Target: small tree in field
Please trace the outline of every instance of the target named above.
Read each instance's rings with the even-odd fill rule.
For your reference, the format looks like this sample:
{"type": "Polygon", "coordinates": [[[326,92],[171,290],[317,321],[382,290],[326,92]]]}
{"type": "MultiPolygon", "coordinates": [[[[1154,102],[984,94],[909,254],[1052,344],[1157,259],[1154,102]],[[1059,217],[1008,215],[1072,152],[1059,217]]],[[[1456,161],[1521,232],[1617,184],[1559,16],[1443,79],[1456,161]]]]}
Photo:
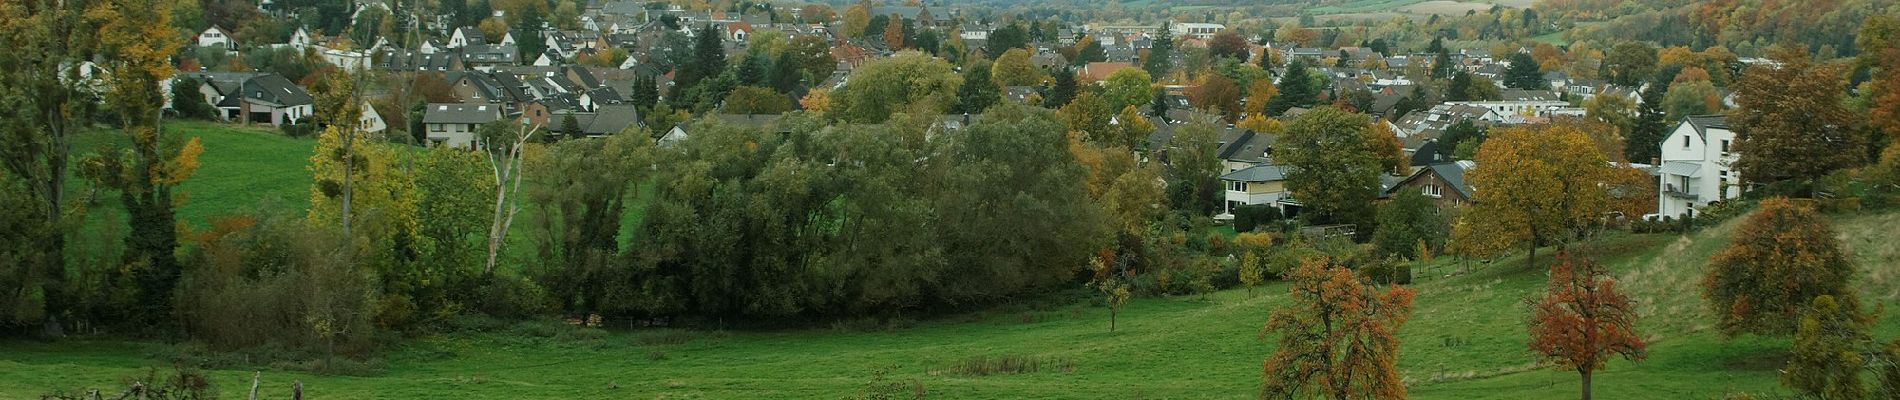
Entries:
{"type": "Polygon", "coordinates": [[[1745,220],[1735,233],[1730,246],[1714,255],[1702,283],[1704,297],[1708,300],[1723,333],[1729,336],[1745,333],[1768,335],[1786,335],[1794,332],[1801,310],[1818,296],[1829,295],[1839,298],[1850,294],[1847,285],[1854,268],[1827,221],[1817,211],[1782,198],[1772,198],[1762,202],[1759,210],[1745,220]]]}
{"type": "Polygon", "coordinates": [[[1132,292],[1121,271],[1116,267],[1115,256],[1111,250],[1104,250],[1090,261],[1094,276],[1089,285],[1102,293],[1111,312],[1110,317],[1110,332],[1115,331],[1117,314],[1119,310],[1132,296],[1132,292]]]}
{"type": "Polygon", "coordinates": [[[1640,360],[1644,355],[1645,344],[1634,331],[1636,312],[1629,299],[1616,289],[1614,279],[1599,265],[1589,258],[1567,254],[1559,254],[1559,263],[1552,267],[1544,297],[1533,303],[1530,348],[1543,355],[1545,360],[1559,367],[1574,368],[1581,376],[1581,399],[1591,399],[1591,380],[1593,372],[1603,368],[1608,359],[1619,355],[1631,360],[1640,360]]]}
{"type": "Polygon", "coordinates": [[[1241,283],[1246,286],[1250,297],[1254,294],[1254,288],[1264,282],[1265,270],[1265,261],[1254,252],[1250,251],[1244,254],[1241,261],[1238,277],[1241,283]]]}
{"type": "Polygon", "coordinates": [[[1411,289],[1396,287],[1383,291],[1365,283],[1347,268],[1333,265],[1324,256],[1305,260],[1290,276],[1292,305],[1273,311],[1261,334],[1280,333],[1277,349],[1264,363],[1262,398],[1405,399],[1406,395],[1396,364],[1400,341],[1393,335],[1408,318],[1414,293],[1411,289]]]}
{"type": "Polygon", "coordinates": [[[1867,391],[1861,381],[1862,368],[1871,360],[1861,351],[1871,344],[1870,329],[1873,319],[1862,315],[1853,301],[1840,302],[1833,296],[1823,295],[1815,298],[1804,313],[1796,329],[1791,360],[1781,371],[1781,383],[1813,398],[1830,399],[1867,399],[1867,391]]]}

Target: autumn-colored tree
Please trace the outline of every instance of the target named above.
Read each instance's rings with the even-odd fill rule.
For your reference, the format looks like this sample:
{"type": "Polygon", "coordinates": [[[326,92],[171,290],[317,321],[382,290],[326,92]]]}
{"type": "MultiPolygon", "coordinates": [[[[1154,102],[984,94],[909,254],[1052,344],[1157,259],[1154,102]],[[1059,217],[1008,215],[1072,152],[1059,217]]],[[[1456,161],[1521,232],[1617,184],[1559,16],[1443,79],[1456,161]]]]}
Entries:
{"type": "Polygon", "coordinates": [[[1405,153],[1403,144],[1391,126],[1381,122],[1376,122],[1371,124],[1366,132],[1367,138],[1373,152],[1381,162],[1381,167],[1386,174],[1401,176],[1408,175],[1411,169],[1410,158],[1405,153]]]}
{"type": "Polygon", "coordinates": [[[1730,336],[1746,333],[1765,335],[1784,335],[1794,332],[1801,309],[1816,297],[1826,295],[1847,300],[1854,292],[1847,286],[1854,269],[1851,259],[1835,238],[1835,232],[1825,218],[1811,208],[1783,198],[1763,200],[1758,211],[1747,217],[1737,229],[1729,246],[1714,255],[1702,283],[1703,293],[1718,321],[1718,326],[1723,334],[1730,336]]]}
{"type": "Polygon", "coordinates": [[[1202,109],[1221,116],[1226,122],[1234,122],[1239,119],[1240,105],[1239,106],[1240,91],[1233,80],[1220,75],[1208,75],[1202,81],[1201,85],[1191,88],[1188,92],[1190,103],[1197,108],[1202,109]]]}
{"type": "Polygon", "coordinates": [[[1116,116],[1116,122],[1111,129],[1116,133],[1112,136],[1118,140],[1115,144],[1131,149],[1136,148],[1146,142],[1149,135],[1155,131],[1154,123],[1141,114],[1134,104],[1123,107],[1121,112],[1116,116]]]}
{"type": "Polygon", "coordinates": [[[769,88],[753,86],[740,86],[733,89],[726,99],[723,106],[725,112],[736,114],[779,114],[792,110],[792,102],[790,98],[769,88]]]}
{"type": "Polygon", "coordinates": [[[1382,291],[1363,281],[1347,268],[1334,265],[1325,257],[1309,258],[1289,275],[1291,304],[1273,311],[1261,334],[1280,334],[1275,352],[1264,361],[1262,399],[1298,398],[1361,399],[1405,399],[1406,392],[1397,367],[1400,343],[1395,333],[1409,318],[1414,291],[1407,288],[1395,287],[1382,291]]]}
{"type": "Polygon", "coordinates": [[[1235,125],[1237,128],[1254,131],[1260,133],[1268,133],[1277,134],[1284,131],[1284,124],[1277,119],[1270,119],[1261,114],[1250,114],[1235,125]]]}
{"type": "Polygon", "coordinates": [[[104,102],[113,111],[132,145],[121,154],[95,154],[82,159],[82,172],[101,184],[119,190],[130,231],[125,239],[124,268],[138,287],[135,315],[146,322],[168,315],[176,283],[182,272],[177,257],[178,240],[173,189],[194,173],[203,148],[195,137],[185,142],[165,135],[160,123],[164,91],[161,85],[175,73],[170,59],[183,42],[171,29],[170,1],[146,0],[114,0],[88,5],[83,18],[98,29],[93,39],[98,41],[100,64],[106,70],[104,102]]]}
{"type": "Polygon", "coordinates": [[[887,23],[881,35],[886,48],[894,51],[904,49],[906,44],[906,40],[902,23],[887,23]]]}
{"type": "Polygon", "coordinates": [[[1559,253],[1558,263],[1552,267],[1544,295],[1532,305],[1530,349],[1543,356],[1544,361],[1559,367],[1576,370],[1581,376],[1581,399],[1592,399],[1592,373],[1603,368],[1609,359],[1620,356],[1630,360],[1643,359],[1646,345],[1634,330],[1637,311],[1628,298],[1616,288],[1616,282],[1603,267],[1588,257],[1569,253],[1559,253]]]}
{"type": "Polygon", "coordinates": [[[1115,255],[1112,250],[1104,250],[1089,261],[1093,275],[1089,285],[1103,294],[1110,311],[1110,332],[1114,332],[1116,328],[1116,318],[1119,311],[1132,296],[1131,288],[1125,276],[1125,272],[1116,267],[1115,255]]]}
{"type": "Polygon", "coordinates": [[[1246,92],[1246,102],[1244,110],[1248,115],[1257,114],[1264,115],[1266,106],[1274,96],[1278,95],[1278,89],[1270,79],[1257,79],[1247,85],[1246,92]]]}
{"type": "Polygon", "coordinates": [[[1770,183],[1791,180],[1807,183],[1837,169],[1858,165],[1864,160],[1863,139],[1856,128],[1861,120],[1843,106],[1843,75],[1839,65],[1811,63],[1804,48],[1798,46],[1777,50],[1775,59],[1781,64],[1750,67],[1744,75],[1738,86],[1738,109],[1728,121],[1737,136],[1736,150],[1740,155],[1734,166],[1745,182],[1770,183]]]}
{"type": "Polygon", "coordinates": [[[1709,81],[1688,81],[1674,84],[1670,86],[1664,97],[1662,106],[1668,118],[1673,121],[1678,121],[1689,116],[1713,114],[1722,110],[1722,104],[1719,92],[1709,81]]]}
{"type": "Polygon", "coordinates": [[[1012,48],[1003,52],[991,66],[991,79],[1001,86],[1026,86],[1038,84],[1045,78],[1045,74],[1031,62],[1028,50],[1017,48],[1012,48]]]}
{"type": "Polygon", "coordinates": [[[1611,172],[1609,162],[1581,125],[1569,120],[1550,124],[1494,130],[1480,146],[1475,158],[1476,167],[1466,175],[1470,186],[1480,188],[1473,195],[1471,212],[1462,214],[1467,230],[1454,226],[1455,242],[1462,242],[1465,250],[1500,250],[1515,246],[1525,246],[1531,251],[1526,263],[1534,266],[1537,247],[1566,241],[1609,211],[1608,194],[1604,184],[1611,172]]]}
{"type": "Polygon", "coordinates": [[[1232,30],[1226,30],[1215,35],[1208,43],[1208,49],[1211,56],[1218,58],[1223,57],[1232,58],[1244,63],[1252,58],[1250,46],[1239,34],[1232,30]]]}
{"type": "Polygon", "coordinates": [[[1085,91],[1078,94],[1072,101],[1058,109],[1057,116],[1067,125],[1069,132],[1081,134],[1092,142],[1106,145],[1124,143],[1124,139],[1115,136],[1110,127],[1110,119],[1115,115],[1105,100],[1092,92],[1085,91]]]}

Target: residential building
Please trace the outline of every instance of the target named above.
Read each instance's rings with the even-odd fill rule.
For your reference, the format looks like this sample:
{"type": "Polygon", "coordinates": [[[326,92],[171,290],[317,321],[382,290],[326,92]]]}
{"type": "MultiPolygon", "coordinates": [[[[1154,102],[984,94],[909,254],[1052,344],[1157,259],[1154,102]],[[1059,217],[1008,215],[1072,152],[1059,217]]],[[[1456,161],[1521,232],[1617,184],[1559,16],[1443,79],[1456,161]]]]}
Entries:
{"type": "Polygon", "coordinates": [[[1290,198],[1290,194],[1285,185],[1287,168],[1279,165],[1261,164],[1223,174],[1220,178],[1224,187],[1224,203],[1221,214],[1215,216],[1216,219],[1231,219],[1233,210],[1239,207],[1249,205],[1267,205],[1277,208],[1281,207],[1280,202],[1290,198]]]}
{"type": "Polygon", "coordinates": [[[1501,100],[1491,101],[1476,101],[1448,102],[1448,104],[1468,105],[1488,108],[1503,116],[1547,116],[1554,111],[1570,108],[1569,102],[1564,100],[1555,92],[1543,90],[1524,90],[1508,89],[1501,92],[1501,100]]]}
{"type": "Polygon", "coordinates": [[[481,125],[502,119],[501,106],[485,104],[465,104],[433,103],[426,106],[423,122],[427,140],[433,145],[446,145],[461,148],[473,147],[475,134],[481,125]]]}
{"type": "Polygon", "coordinates": [[[1740,154],[1734,152],[1735,136],[1726,124],[1724,116],[1718,115],[1690,116],[1673,129],[1668,137],[1660,145],[1661,162],[1659,168],[1658,215],[1678,217],[1695,213],[1696,208],[1715,202],[1739,197],[1742,192],[1739,177],[1731,167],[1740,154]]]}
{"type": "Polygon", "coordinates": [[[199,34],[194,39],[196,44],[201,47],[214,47],[232,51],[237,50],[238,46],[234,36],[226,29],[216,26],[212,26],[199,34]]]}
{"type": "Polygon", "coordinates": [[[1383,198],[1390,197],[1406,190],[1416,190],[1432,201],[1437,208],[1446,209],[1459,206],[1471,201],[1472,189],[1465,179],[1465,174],[1476,165],[1473,161],[1461,160],[1462,161],[1436,163],[1417,168],[1411,175],[1389,186],[1381,196],[1383,198]]]}

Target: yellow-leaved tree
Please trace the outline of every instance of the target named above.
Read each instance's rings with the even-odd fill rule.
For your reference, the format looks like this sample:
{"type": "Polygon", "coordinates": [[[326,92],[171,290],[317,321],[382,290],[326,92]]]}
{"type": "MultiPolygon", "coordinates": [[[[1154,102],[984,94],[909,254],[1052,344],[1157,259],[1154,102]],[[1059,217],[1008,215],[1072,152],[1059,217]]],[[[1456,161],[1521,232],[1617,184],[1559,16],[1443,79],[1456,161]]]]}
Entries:
{"type": "Polygon", "coordinates": [[[1567,242],[1612,210],[1606,183],[1613,178],[1611,165],[1577,121],[1560,121],[1550,124],[1495,130],[1480,147],[1475,157],[1476,167],[1466,175],[1473,192],[1471,208],[1453,228],[1455,248],[1476,256],[1490,256],[1509,247],[1526,246],[1531,253],[1526,262],[1535,265],[1536,247],[1567,242]]]}

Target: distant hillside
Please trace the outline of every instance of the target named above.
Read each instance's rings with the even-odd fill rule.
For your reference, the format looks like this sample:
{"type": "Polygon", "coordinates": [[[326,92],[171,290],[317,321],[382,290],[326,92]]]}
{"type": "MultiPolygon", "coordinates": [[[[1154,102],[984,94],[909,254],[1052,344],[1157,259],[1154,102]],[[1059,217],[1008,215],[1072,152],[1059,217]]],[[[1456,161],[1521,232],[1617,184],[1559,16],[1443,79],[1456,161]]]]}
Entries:
{"type": "Polygon", "coordinates": [[[1854,44],[1856,31],[1868,17],[1885,13],[1900,13],[1900,3],[1887,0],[1790,1],[1780,0],[1544,0],[1534,8],[1552,18],[1568,18],[1574,22],[1608,21],[1604,23],[1578,27],[1570,39],[1614,42],[1633,39],[1657,42],[1665,46],[1677,45],[1698,47],[1725,46],[1740,54],[1751,55],[1778,43],[1800,43],[1823,56],[1849,56],[1857,54],[1854,44]]]}

